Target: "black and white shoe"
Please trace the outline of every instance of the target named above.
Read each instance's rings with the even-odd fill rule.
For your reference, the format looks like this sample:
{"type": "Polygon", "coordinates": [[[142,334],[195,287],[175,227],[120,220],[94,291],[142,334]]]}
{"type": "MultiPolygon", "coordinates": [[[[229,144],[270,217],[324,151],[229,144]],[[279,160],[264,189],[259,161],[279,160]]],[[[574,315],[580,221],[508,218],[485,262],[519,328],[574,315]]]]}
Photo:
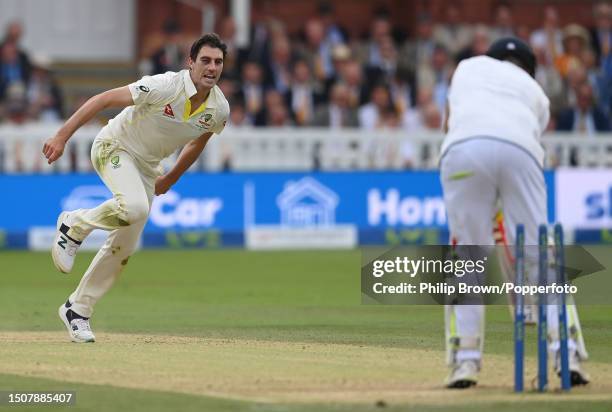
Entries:
{"type": "MultiPolygon", "coordinates": [[[[570,351],[569,358],[570,380],[572,387],[577,386],[587,385],[591,380],[590,376],[584,369],[580,358],[577,351],[570,351]]],[[[558,376],[561,377],[560,356],[560,351],[557,351],[555,355],[555,370],[558,376]]]]}
{"type": "Polygon", "coordinates": [[[70,227],[66,224],[69,214],[68,212],[62,212],[59,216],[57,222],[57,231],[51,251],[52,259],[55,266],[61,273],[70,273],[73,267],[76,254],[82,242],[70,237],[68,234],[70,227]]]}
{"type": "Polygon", "coordinates": [[[71,304],[68,300],[66,303],[61,305],[58,312],[60,318],[66,327],[72,342],[81,343],[95,342],[95,337],[90,326],[89,319],[79,315],[70,309],[71,304]]]}

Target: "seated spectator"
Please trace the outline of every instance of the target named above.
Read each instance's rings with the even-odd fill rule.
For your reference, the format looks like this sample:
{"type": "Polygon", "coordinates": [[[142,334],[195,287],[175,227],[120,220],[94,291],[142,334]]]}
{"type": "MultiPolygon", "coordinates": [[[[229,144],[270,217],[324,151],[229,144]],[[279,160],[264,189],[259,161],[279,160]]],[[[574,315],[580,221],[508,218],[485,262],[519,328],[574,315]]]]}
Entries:
{"type": "Polygon", "coordinates": [[[430,65],[431,57],[435,48],[436,44],[433,38],[433,22],[429,14],[420,14],[417,19],[416,36],[413,40],[409,40],[404,46],[402,56],[405,56],[405,61],[401,60],[401,65],[414,74],[416,73],[420,67],[430,65]]]}
{"type": "Polygon", "coordinates": [[[344,64],[343,68],[337,81],[343,83],[347,86],[349,93],[349,103],[351,107],[356,108],[365,103],[367,98],[368,90],[366,83],[363,78],[363,73],[361,65],[356,60],[350,60],[344,64]]]}
{"type": "Polygon", "coordinates": [[[322,21],[317,18],[312,18],[306,22],[304,31],[305,41],[299,51],[300,58],[306,60],[312,71],[316,80],[323,85],[328,78],[333,76],[333,69],[331,57],[331,52],[333,45],[326,42],[325,33],[325,28],[322,21]]]}
{"type": "Polygon", "coordinates": [[[370,63],[367,67],[367,78],[370,84],[381,82],[389,83],[394,76],[398,66],[398,52],[393,40],[389,34],[380,39],[377,45],[378,49],[378,55],[376,64],[370,63]]]}
{"type": "Polygon", "coordinates": [[[500,3],[495,7],[493,15],[493,25],[490,30],[490,41],[493,42],[501,38],[508,37],[512,37],[516,36],[513,19],[512,9],[508,3],[500,3]]]}
{"type": "Polygon", "coordinates": [[[246,112],[249,119],[257,124],[257,118],[261,117],[264,104],[264,98],[265,90],[263,82],[263,72],[261,66],[255,62],[249,61],[243,65],[242,72],[242,85],[238,95],[245,103],[246,112]]]}
{"type": "Polygon", "coordinates": [[[550,100],[550,109],[553,115],[557,114],[566,103],[565,96],[565,90],[563,81],[560,75],[553,65],[551,60],[549,60],[546,46],[534,46],[533,49],[537,62],[535,74],[535,78],[542,88],[550,100]]]}
{"type": "Polygon", "coordinates": [[[400,67],[392,78],[389,86],[392,102],[395,109],[401,118],[406,111],[411,109],[415,100],[416,88],[414,74],[407,68],[400,67]]]}
{"type": "Polygon", "coordinates": [[[368,39],[366,43],[359,52],[359,60],[363,62],[366,67],[381,67],[383,63],[380,48],[383,41],[387,38],[391,37],[391,24],[387,15],[385,14],[380,14],[375,16],[371,23],[369,35],[368,39]]]}
{"type": "Polygon", "coordinates": [[[150,58],[150,74],[160,74],[169,71],[180,71],[185,67],[186,61],[186,57],[188,53],[182,40],[182,35],[180,26],[174,20],[169,20],[164,24],[163,31],[164,35],[163,44],[150,58]]]}
{"type": "MultiPolygon", "coordinates": [[[[279,106],[283,106],[288,117],[290,116],[287,109],[287,105],[286,96],[284,96],[277,91],[273,89],[269,89],[265,91],[264,98],[262,104],[262,108],[257,114],[254,119],[253,124],[258,127],[270,126],[271,124],[272,112],[275,108],[279,106]]],[[[247,114],[248,116],[248,105],[246,106],[247,110],[247,114]]]]}
{"type": "Polygon", "coordinates": [[[253,125],[250,123],[245,110],[244,102],[238,99],[233,99],[230,106],[231,107],[229,120],[228,121],[228,126],[235,127],[240,127],[249,126],[253,125]]]}
{"type": "Polygon", "coordinates": [[[469,46],[461,50],[456,56],[456,62],[472,57],[486,54],[487,51],[491,42],[490,43],[489,31],[487,27],[483,25],[477,25],[474,30],[472,35],[471,42],[469,46]]]}
{"type": "Polygon", "coordinates": [[[564,86],[564,108],[577,106],[577,93],[579,86],[588,81],[587,72],[585,68],[582,64],[578,64],[571,67],[568,72],[564,86]]]}
{"type": "Polygon", "coordinates": [[[324,97],[327,101],[329,99],[330,91],[333,85],[338,83],[338,82],[342,81],[344,71],[347,64],[352,61],[351,59],[352,53],[351,49],[347,45],[343,44],[337,44],[332,49],[332,63],[334,71],[333,76],[328,78],[325,83],[324,88],[324,97]]]}
{"type": "Polygon", "coordinates": [[[594,26],[591,30],[591,43],[597,59],[600,65],[605,59],[610,57],[612,53],[612,5],[608,2],[600,2],[593,7],[594,26]]]}
{"type": "Polygon", "coordinates": [[[23,34],[23,27],[21,23],[17,21],[13,21],[8,24],[5,33],[4,37],[1,44],[10,43],[14,44],[17,51],[18,57],[19,65],[24,68],[24,74],[26,84],[29,79],[31,64],[29,56],[22,48],[20,44],[23,34]]]}
{"type": "Polygon", "coordinates": [[[292,82],[287,94],[287,98],[290,107],[293,120],[297,126],[302,126],[308,124],[312,119],[314,112],[314,108],[319,99],[321,92],[316,89],[315,83],[311,75],[310,69],[306,62],[302,60],[298,60],[294,65],[292,82]]]}
{"type": "Polygon", "coordinates": [[[21,124],[27,122],[28,118],[27,114],[28,110],[28,104],[26,91],[24,83],[20,82],[13,82],[6,88],[4,97],[0,105],[0,118],[10,123],[21,124]]]}
{"type": "Polygon", "coordinates": [[[440,45],[435,47],[431,60],[428,65],[422,67],[417,73],[417,87],[432,90],[434,103],[438,105],[440,110],[443,111],[445,107],[451,77],[454,70],[454,66],[443,46],[440,45]]]}
{"type": "Polygon", "coordinates": [[[530,39],[530,43],[533,48],[544,49],[547,63],[552,64],[558,56],[563,53],[563,33],[559,26],[559,17],[557,9],[553,6],[548,6],[544,8],[543,21],[543,26],[532,33],[530,39]]]}
{"type": "Polygon", "coordinates": [[[367,130],[372,130],[384,127],[385,125],[385,116],[392,108],[389,92],[387,86],[383,84],[378,84],[372,88],[369,102],[359,108],[358,115],[360,128],[367,130]]]}
{"type": "Polygon", "coordinates": [[[432,131],[440,131],[442,126],[442,116],[438,106],[434,102],[426,105],[420,109],[422,119],[422,123],[425,130],[432,131]]]}
{"type": "Polygon", "coordinates": [[[62,94],[50,71],[51,62],[47,57],[39,56],[33,59],[32,74],[26,92],[29,105],[28,113],[30,118],[40,121],[57,121],[61,120],[63,116],[62,103],[63,99],[62,94]]]}
{"type": "Polygon", "coordinates": [[[554,63],[556,68],[564,79],[566,78],[570,70],[574,67],[581,64],[582,54],[589,44],[588,31],[583,27],[576,24],[570,24],[563,29],[563,53],[557,56],[554,63]]]}
{"type": "Polygon", "coordinates": [[[339,25],[336,18],[334,9],[331,3],[324,1],[318,4],[318,16],[323,25],[325,34],[324,41],[333,48],[334,46],[346,43],[346,36],[343,29],[339,25]]]}
{"type": "Polygon", "coordinates": [[[349,91],[345,84],[337,83],[331,89],[329,104],[324,104],[317,108],[310,124],[311,126],[320,127],[328,127],[334,129],[346,127],[359,127],[357,111],[349,105],[349,91]]]}
{"type": "Polygon", "coordinates": [[[573,131],[585,136],[591,136],[598,132],[607,132],[611,131],[609,118],[595,105],[592,87],[587,81],[577,87],[576,94],[576,106],[567,109],[560,112],[557,118],[557,131],[573,131]]]}
{"type": "Polygon", "coordinates": [[[221,21],[219,26],[218,33],[220,38],[227,46],[227,54],[224,60],[223,71],[223,78],[237,78],[239,75],[239,60],[241,57],[243,51],[237,46],[236,39],[236,22],[232,16],[225,16],[221,21]]]}
{"type": "Polygon", "coordinates": [[[226,78],[223,74],[218,86],[221,90],[223,94],[226,98],[231,99],[240,94],[241,90],[239,81],[232,77],[226,78]]]}
{"type": "Polygon", "coordinates": [[[469,24],[464,23],[461,13],[461,7],[460,2],[450,2],[446,7],[446,19],[444,23],[436,24],[434,27],[433,36],[435,43],[443,45],[450,54],[454,56],[467,47],[472,39],[472,29],[469,24]]]}
{"type": "Polygon", "coordinates": [[[266,85],[275,89],[279,92],[283,94],[288,92],[291,82],[291,64],[293,59],[289,39],[285,37],[279,37],[273,42],[271,55],[271,59],[268,66],[266,85]]]}
{"type": "Polygon", "coordinates": [[[17,84],[20,89],[25,90],[26,87],[29,80],[31,68],[20,57],[16,43],[10,41],[3,43],[0,47],[0,100],[5,98],[6,95],[9,88],[17,84]]]}
{"type": "Polygon", "coordinates": [[[266,120],[266,125],[269,127],[285,127],[293,125],[290,118],[285,104],[275,104],[271,106],[266,110],[267,117],[266,120]]]}

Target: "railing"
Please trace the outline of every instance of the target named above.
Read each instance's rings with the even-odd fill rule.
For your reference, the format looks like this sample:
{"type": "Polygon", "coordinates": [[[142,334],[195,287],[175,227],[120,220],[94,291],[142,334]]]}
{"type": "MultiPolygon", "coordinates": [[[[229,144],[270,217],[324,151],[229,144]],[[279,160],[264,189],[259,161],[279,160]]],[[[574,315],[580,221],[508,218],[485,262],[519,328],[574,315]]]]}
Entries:
{"type": "MultiPolygon", "coordinates": [[[[368,170],[433,169],[438,167],[439,150],[443,135],[439,133],[420,133],[412,135],[401,131],[386,131],[338,130],[307,128],[228,128],[222,134],[213,138],[199,160],[192,166],[191,171],[217,171],[221,170],[252,171],[293,170],[297,171],[320,170],[368,170]]],[[[86,126],[80,129],[71,140],[64,156],[52,166],[48,166],[41,153],[44,140],[53,135],[61,125],[51,124],[35,124],[18,127],[6,125],[0,126],[0,173],[58,173],[74,171],[92,171],[89,152],[91,144],[99,130],[99,126],[86,126]]],[[[588,137],[572,134],[546,134],[542,141],[547,153],[547,167],[568,166],[591,167],[612,167],[612,133],[588,137]]],[[[165,166],[171,165],[176,158],[176,154],[164,161],[165,166]]]]}

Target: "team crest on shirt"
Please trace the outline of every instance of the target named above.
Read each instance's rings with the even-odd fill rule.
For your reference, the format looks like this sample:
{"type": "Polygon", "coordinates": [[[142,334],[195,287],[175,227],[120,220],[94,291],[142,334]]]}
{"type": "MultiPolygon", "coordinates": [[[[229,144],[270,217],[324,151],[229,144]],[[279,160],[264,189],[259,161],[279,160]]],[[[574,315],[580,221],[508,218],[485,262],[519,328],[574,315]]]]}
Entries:
{"type": "Polygon", "coordinates": [[[204,129],[210,128],[212,126],[211,121],[213,118],[213,114],[210,112],[206,112],[205,110],[205,113],[198,118],[197,125],[199,128],[204,129]]]}
{"type": "Polygon", "coordinates": [[[120,167],[121,167],[120,161],[120,157],[117,155],[116,155],[111,158],[112,169],[116,169],[120,167]]]}

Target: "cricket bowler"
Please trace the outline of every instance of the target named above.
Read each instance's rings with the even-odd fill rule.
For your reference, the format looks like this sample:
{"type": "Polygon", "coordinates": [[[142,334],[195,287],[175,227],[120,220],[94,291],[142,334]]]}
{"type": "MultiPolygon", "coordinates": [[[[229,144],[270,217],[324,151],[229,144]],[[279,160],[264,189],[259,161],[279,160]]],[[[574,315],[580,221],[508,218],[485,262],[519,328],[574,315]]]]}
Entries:
{"type": "Polygon", "coordinates": [[[229,115],[229,104],[217,84],[222,73],[227,47],[216,34],[206,34],[192,44],[187,69],[153,76],[146,76],[134,83],[104,92],[91,98],[69,118],[55,135],[44,143],[43,152],[50,165],[62,156],[67,142],[76,131],[102,110],[113,107],[125,108],[101,129],[94,141],[91,152],[93,167],[112,193],[113,197],[95,208],[61,212],[57,221],[57,231],[52,248],[52,261],[60,272],[69,273],[72,269],[76,253],[84,240],[95,228],[111,232],[107,240],[89,266],[76,289],[59,309],[59,314],[73,342],[95,342],[89,321],[97,301],[108,292],[133,253],[146,222],[154,196],[166,193],[199,157],[213,133],[222,133],[229,115]],[[160,161],[181,148],[181,152],[174,166],[167,173],[161,174],[160,161]]]}

